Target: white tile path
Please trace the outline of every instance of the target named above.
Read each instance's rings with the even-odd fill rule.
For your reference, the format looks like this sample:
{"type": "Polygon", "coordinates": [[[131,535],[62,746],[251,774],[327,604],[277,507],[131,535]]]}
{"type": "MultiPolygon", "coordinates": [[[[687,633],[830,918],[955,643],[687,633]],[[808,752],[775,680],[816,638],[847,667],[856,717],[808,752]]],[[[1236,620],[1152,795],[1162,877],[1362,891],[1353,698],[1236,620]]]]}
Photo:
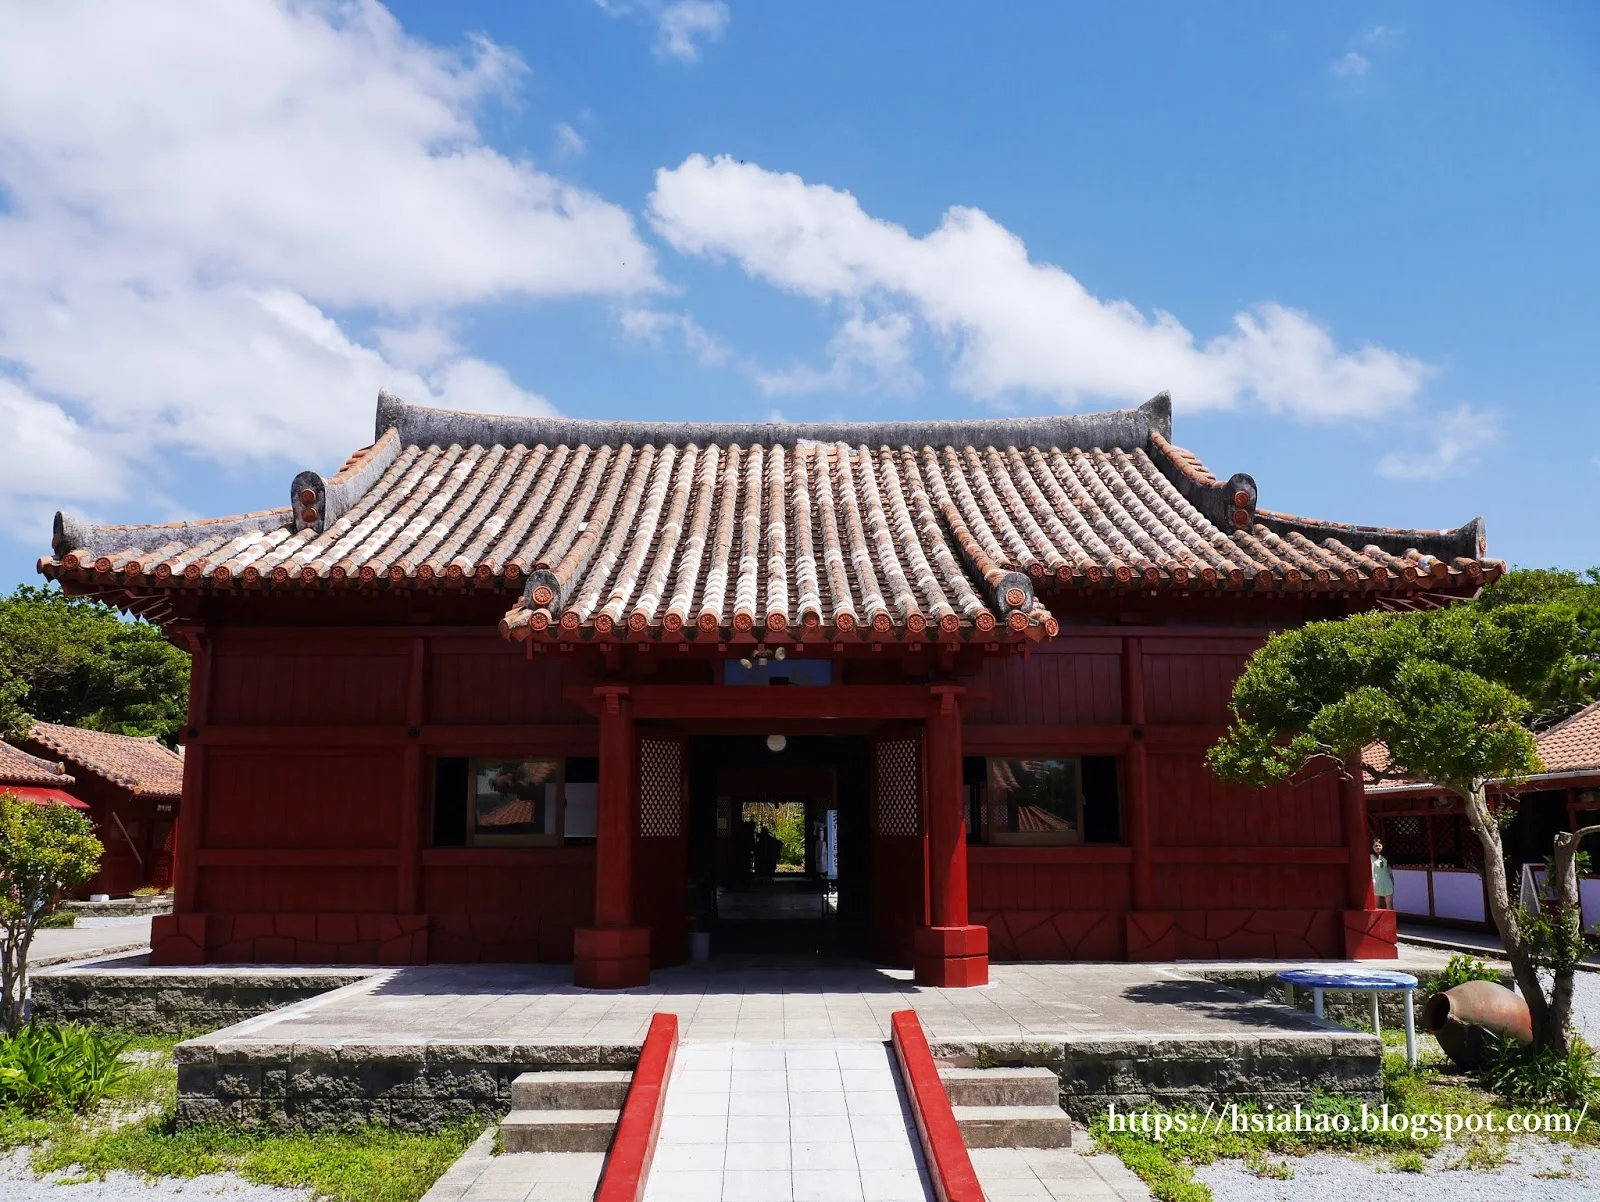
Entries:
{"type": "Polygon", "coordinates": [[[972,1149],[969,1153],[987,1202],[1149,1202],[1152,1193],[1116,1156],[1108,1154],[1086,1155],[1071,1149],[997,1149],[972,1149]]]}
{"type": "Polygon", "coordinates": [[[887,1046],[877,1042],[706,1042],[681,1043],[668,1089],[662,1127],[646,1189],[645,1202],[931,1202],[912,1118],[887,1046]]]}

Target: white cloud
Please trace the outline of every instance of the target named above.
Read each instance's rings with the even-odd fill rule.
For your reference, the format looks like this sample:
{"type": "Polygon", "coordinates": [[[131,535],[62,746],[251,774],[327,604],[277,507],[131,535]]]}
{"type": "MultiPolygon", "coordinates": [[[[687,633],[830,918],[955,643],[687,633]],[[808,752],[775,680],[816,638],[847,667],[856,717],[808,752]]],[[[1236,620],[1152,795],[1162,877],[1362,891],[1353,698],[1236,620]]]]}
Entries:
{"type": "Polygon", "coordinates": [[[618,317],[625,334],[633,340],[658,348],[663,346],[668,335],[675,337],[703,366],[716,367],[729,364],[734,359],[728,348],[686,314],[663,311],[641,306],[624,309],[618,317]]]}
{"type": "MultiPolygon", "coordinates": [[[[374,0],[238,1],[212,6],[153,0],[139,5],[0,1],[0,265],[0,379],[9,381],[8,421],[26,396],[34,435],[74,446],[115,444],[118,462],[148,468],[173,449],[216,460],[253,458],[324,467],[370,436],[370,412],[378,386],[471,407],[549,408],[495,368],[464,356],[448,333],[451,311],[509,296],[627,295],[656,287],[654,260],[627,211],[483,144],[477,114],[517,87],[525,71],[517,57],[482,38],[455,54],[408,36],[374,0]],[[365,343],[350,314],[376,315],[373,346],[365,343]]],[[[78,470],[22,485],[13,472],[0,476],[0,506],[34,488],[60,500],[110,506],[129,493],[124,477],[78,470]]]]}
{"type": "Polygon", "coordinates": [[[700,54],[699,40],[719,41],[730,19],[729,9],[721,0],[676,0],[660,10],[658,17],[658,34],[654,49],[658,55],[687,62],[695,61],[700,54]]]}
{"type": "Polygon", "coordinates": [[[1347,81],[1355,81],[1363,79],[1370,72],[1372,65],[1371,60],[1357,51],[1351,50],[1333,62],[1330,69],[1337,78],[1347,81]]]}
{"type": "Polygon", "coordinates": [[[1398,45],[1403,36],[1403,29],[1376,23],[1364,30],[1354,38],[1349,49],[1330,64],[1329,71],[1344,87],[1355,94],[1365,90],[1375,68],[1375,56],[1382,56],[1398,45]]]}
{"type": "Polygon", "coordinates": [[[127,468],[111,445],[86,430],[54,404],[37,397],[13,381],[0,376],[0,444],[5,447],[6,469],[2,485],[5,503],[0,505],[0,531],[41,543],[55,505],[52,500],[64,479],[75,479],[79,496],[98,501],[120,497],[128,485],[127,468]]]}
{"type": "Polygon", "coordinates": [[[806,367],[756,374],[759,385],[770,395],[846,390],[867,390],[908,393],[921,386],[923,378],[912,363],[913,318],[902,312],[891,312],[878,317],[868,317],[859,308],[846,319],[826,346],[832,362],[824,371],[806,367]]]}
{"type": "Polygon", "coordinates": [[[607,16],[615,18],[632,15],[653,23],[657,34],[652,50],[659,57],[687,63],[698,61],[702,42],[719,42],[731,19],[730,10],[722,0],[593,0],[607,16]]]}
{"type": "Polygon", "coordinates": [[[586,140],[570,123],[560,122],[555,125],[554,130],[556,153],[562,157],[575,157],[584,153],[586,149],[586,140]]]}
{"type": "Polygon", "coordinates": [[[685,254],[731,259],[755,278],[854,314],[866,304],[906,307],[955,351],[953,383],[980,399],[997,400],[1014,391],[1048,395],[1069,406],[1089,400],[1140,401],[1165,388],[1189,410],[1227,408],[1249,399],[1268,409],[1315,419],[1380,416],[1408,407],[1434,369],[1414,358],[1372,344],[1341,351],[1327,329],[1303,312],[1268,302],[1236,314],[1231,329],[1201,343],[1170,313],[1145,314],[1127,301],[1098,299],[1062,268],[1031,260],[1021,240],[978,209],[952,207],[936,230],[922,237],[866,213],[850,193],[728,158],[693,155],[677,168],[659,170],[649,206],[656,230],[685,254]]]}
{"type": "Polygon", "coordinates": [[[1434,480],[1459,473],[1472,465],[1483,451],[1501,435],[1500,423],[1494,415],[1466,404],[1432,419],[1431,446],[1421,451],[1388,453],[1378,462],[1379,475],[1398,480],[1434,480]]]}
{"type": "Polygon", "coordinates": [[[452,360],[432,375],[429,382],[437,392],[442,403],[448,408],[471,409],[501,414],[554,415],[555,409],[545,398],[523,389],[513,381],[503,367],[475,358],[467,357],[452,360]]]}

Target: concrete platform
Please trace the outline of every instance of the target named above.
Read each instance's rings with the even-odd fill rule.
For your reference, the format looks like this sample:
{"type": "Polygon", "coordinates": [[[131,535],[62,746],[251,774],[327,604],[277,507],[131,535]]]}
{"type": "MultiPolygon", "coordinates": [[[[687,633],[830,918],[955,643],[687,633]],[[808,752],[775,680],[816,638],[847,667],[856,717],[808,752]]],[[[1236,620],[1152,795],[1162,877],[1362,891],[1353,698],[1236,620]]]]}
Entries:
{"type": "MultiPolygon", "coordinates": [[[[1281,967],[1260,961],[1243,964],[995,964],[990,985],[966,990],[916,986],[909,971],[863,965],[686,967],[656,972],[651,986],[616,992],[578,990],[564,966],[430,966],[377,970],[363,980],[179,1045],[179,1122],[233,1121],[313,1129],[371,1120],[421,1130],[467,1115],[498,1117],[510,1108],[511,1082],[525,1070],[554,1067],[632,1068],[652,1013],[669,1010],[679,1016],[683,1041],[886,1040],[893,1011],[916,1008],[936,1054],[954,1064],[1041,1064],[1061,1077],[1061,1105],[1083,1121],[1109,1105],[1200,1104],[1231,1098],[1292,1105],[1317,1090],[1380,1097],[1378,1040],[1198,976],[1229,968],[1258,973],[1281,967]]],[[[1442,966],[1445,956],[1421,954],[1401,966],[1425,974],[1442,966]]]]}

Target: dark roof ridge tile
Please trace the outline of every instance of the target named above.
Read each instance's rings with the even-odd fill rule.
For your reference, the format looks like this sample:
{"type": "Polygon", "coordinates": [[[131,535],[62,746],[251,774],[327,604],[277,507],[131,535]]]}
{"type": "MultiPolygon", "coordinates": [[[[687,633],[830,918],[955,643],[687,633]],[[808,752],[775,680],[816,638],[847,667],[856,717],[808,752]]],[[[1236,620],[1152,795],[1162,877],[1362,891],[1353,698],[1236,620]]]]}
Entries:
{"type": "Polygon", "coordinates": [[[1393,556],[1402,557],[1413,550],[1448,561],[1460,557],[1476,560],[1482,558],[1487,547],[1484,522],[1481,515],[1454,529],[1409,529],[1370,526],[1307,518],[1265,509],[1256,509],[1255,520],[1276,533],[1285,535],[1294,530],[1319,543],[1325,538],[1332,537],[1356,547],[1372,545],[1393,556]]]}
{"type": "Polygon", "coordinates": [[[54,520],[52,549],[57,559],[62,560],[74,552],[86,552],[88,564],[99,556],[115,555],[134,550],[155,549],[167,543],[180,541],[189,546],[195,545],[195,541],[225,535],[226,542],[245,534],[264,532],[284,528],[292,518],[286,506],[243,514],[163,523],[124,525],[92,524],[73,514],[58,511],[54,520]],[[161,543],[148,543],[150,535],[161,537],[161,543]]]}
{"type": "Polygon", "coordinates": [[[9,785],[70,785],[75,783],[75,778],[67,772],[63,763],[51,761],[28,752],[0,739],[0,792],[5,792],[9,785]]]}
{"type": "Polygon", "coordinates": [[[375,438],[393,428],[405,445],[577,445],[600,446],[685,444],[713,442],[748,446],[792,445],[799,442],[845,443],[853,447],[958,446],[1060,445],[1144,447],[1152,433],[1170,435],[1171,401],[1165,392],[1134,409],[1088,414],[1039,417],[881,422],[793,423],[637,422],[483,414],[413,405],[385,391],[379,393],[375,438]]]}

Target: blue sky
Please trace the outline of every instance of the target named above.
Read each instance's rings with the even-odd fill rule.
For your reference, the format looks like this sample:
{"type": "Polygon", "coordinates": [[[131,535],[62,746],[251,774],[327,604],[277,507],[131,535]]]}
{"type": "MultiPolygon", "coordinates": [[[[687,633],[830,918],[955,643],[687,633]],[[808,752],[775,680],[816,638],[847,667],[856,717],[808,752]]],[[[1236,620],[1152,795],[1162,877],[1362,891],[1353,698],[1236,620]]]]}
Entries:
{"type": "Polygon", "coordinates": [[[1600,480],[1595,404],[1600,152],[1600,10],[1589,4],[1170,5],[742,4],[735,0],[543,0],[539,3],[233,3],[209,13],[162,4],[0,3],[0,436],[12,451],[0,484],[0,585],[29,580],[60,506],[106,521],[155,521],[281,505],[295,470],[330,470],[368,437],[377,387],[456,407],[620,418],[850,420],[1111,409],[1170,388],[1177,436],[1220,474],[1251,471],[1265,507],[1348,521],[1435,527],[1485,515],[1492,553],[1522,564],[1600,563],[1590,501],[1600,480]]]}

